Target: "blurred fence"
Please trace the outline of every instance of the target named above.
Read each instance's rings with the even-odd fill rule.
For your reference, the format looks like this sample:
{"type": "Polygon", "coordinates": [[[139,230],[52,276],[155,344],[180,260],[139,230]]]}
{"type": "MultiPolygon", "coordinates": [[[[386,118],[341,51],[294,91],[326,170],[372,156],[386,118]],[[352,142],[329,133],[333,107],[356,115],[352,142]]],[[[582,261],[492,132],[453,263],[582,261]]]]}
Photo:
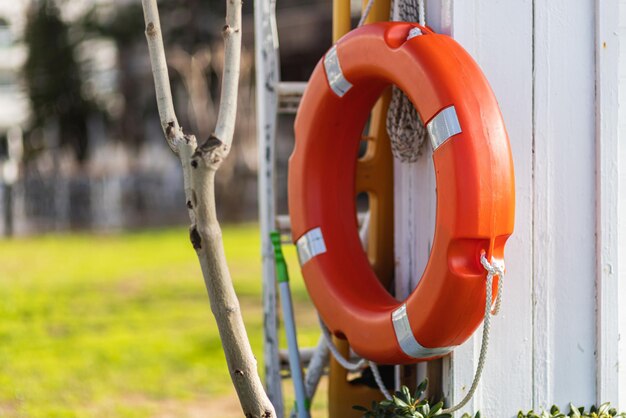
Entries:
{"type": "MultiPolygon", "coordinates": [[[[12,200],[12,216],[13,230],[16,235],[37,234],[46,232],[85,229],[105,231],[155,226],[163,226],[184,223],[187,219],[181,170],[171,169],[166,171],[150,172],[138,172],[128,174],[97,177],[79,176],[53,176],[49,177],[27,176],[12,186],[11,198],[7,200],[7,193],[3,193],[0,206],[3,215],[8,212],[7,203],[12,200]]],[[[5,215],[0,229],[4,235],[8,232],[7,218],[5,215]]]]}

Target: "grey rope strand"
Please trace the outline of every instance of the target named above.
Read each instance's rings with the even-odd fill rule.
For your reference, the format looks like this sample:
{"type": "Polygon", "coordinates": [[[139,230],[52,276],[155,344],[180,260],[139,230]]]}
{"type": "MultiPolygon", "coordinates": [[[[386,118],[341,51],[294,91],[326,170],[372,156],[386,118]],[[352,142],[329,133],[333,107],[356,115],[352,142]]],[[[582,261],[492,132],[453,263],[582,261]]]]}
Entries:
{"type": "Polygon", "coordinates": [[[426,25],[425,18],[425,9],[424,0],[418,0],[419,17],[419,21],[418,22],[421,26],[425,26],[426,25]]]}
{"type": "Polygon", "coordinates": [[[338,363],[344,368],[349,371],[355,371],[363,369],[367,364],[367,360],[361,359],[356,363],[352,363],[341,354],[338,349],[333,342],[330,333],[328,329],[320,317],[319,319],[320,327],[328,348],[338,363]]]}
{"type": "Polygon", "coordinates": [[[357,27],[361,27],[365,22],[373,6],[375,0],[369,0],[365,8],[362,12],[361,17],[358,23],[357,27]]]}
{"type": "Polygon", "coordinates": [[[369,365],[373,375],[376,383],[379,388],[379,389],[386,399],[391,400],[392,398],[391,394],[389,392],[385,386],[377,364],[371,361],[369,361],[369,365]]]}
{"type": "Polygon", "coordinates": [[[491,316],[496,315],[500,311],[502,292],[502,284],[504,273],[504,267],[495,262],[491,263],[487,260],[486,255],[483,253],[480,260],[483,267],[487,270],[486,287],[485,308],[482,339],[480,353],[477,367],[471,387],[466,396],[456,405],[450,408],[444,409],[441,413],[451,413],[456,411],[466,405],[473,396],[478,386],[486,358],[489,339],[489,335],[491,323],[491,316]],[[498,290],[494,309],[492,310],[492,298],[493,278],[499,276],[498,290]]]}
{"type": "MultiPolygon", "coordinates": [[[[442,413],[452,413],[460,409],[467,404],[474,394],[478,386],[482,372],[486,359],[491,323],[491,317],[498,314],[501,306],[502,292],[504,272],[504,267],[494,262],[493,264],[488,261],[485,254],[483,253],[480,260],[482,265],[487,272],[486,281],[486,287],[485,308],[481,346],[477,368],[469,391],[465,397],[455,406],[442,410],[442,413]],[[492,301],[493,277],[499,277],[498,289],[495,304],[492,311],[492,301]]],[[[384,384],[376,363],[362,359],[355,363],[349,362],[339,351],[332,341],[332,338],[328,329],[319,317],[320,326],[328,347],[338,363],[347,370],[354,371],[363,369],[368,362],[379,389],[386,399],[393,399],[384,384]]]]}
{"type": "Polygon", "coordinates": [[[320,326],[322,330],[322,334],[326,342],[328,348],[338,363],[348,371],[355,371],[363,369],[368,363],[377,385],[382,393],[387,399],[391,399],[391,395],[385,386],[380,372],[376,363],[361,358],[357,363],[352,363],[342,355],[332,341],[332,338],[328,329],[319,317],[320,326]]]}

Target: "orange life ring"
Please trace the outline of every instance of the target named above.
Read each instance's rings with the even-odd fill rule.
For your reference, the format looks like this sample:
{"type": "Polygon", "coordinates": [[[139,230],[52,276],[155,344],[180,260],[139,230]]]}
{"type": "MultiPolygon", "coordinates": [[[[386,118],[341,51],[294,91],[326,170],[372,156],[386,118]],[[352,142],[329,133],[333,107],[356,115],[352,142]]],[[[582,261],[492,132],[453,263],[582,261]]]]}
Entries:
{"type": "MultiPolygon", "coordinates": [[[[505,242],[514,230],[514,173],[509,141],[496,99],[480,68],[465,50],[451,38],[412,23],[386,22],[367,25],[351,32],[337,42],[315,68],[301,102],[295,124],[296,145],[289,163],[288,191],[293,240],[296,244],[307,289],[323,320],[334,334],[347,338],[354,351],[365,358],[384,364],[412,363],[445,355],[468,338],[480,324],[484,314],[485,274],[479,258],[484,251],[493,262],[503,259],[505,242]],[[437,188],[436,228],[430,257],[419,284],[405,301],[398,301],[381,286],[370,266],[359,239],[355,214],[355,165],[361,134],[371,108],[386,87],[392,84],[399,86],[413,102],[427,128],[432,145],[437,188]]],[[[499,282],[494,278],[493,299],[499,282]]]]}

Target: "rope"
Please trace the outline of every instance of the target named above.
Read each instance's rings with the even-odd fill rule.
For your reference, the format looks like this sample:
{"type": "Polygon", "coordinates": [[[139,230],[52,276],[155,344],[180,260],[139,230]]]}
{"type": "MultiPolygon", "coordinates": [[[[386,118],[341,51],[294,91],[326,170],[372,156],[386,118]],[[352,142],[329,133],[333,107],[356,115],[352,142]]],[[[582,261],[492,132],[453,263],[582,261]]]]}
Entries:
{"type": "MultiPolygon", "coordinates": [[[[487,272],[486,281],[486,291],[483,329],[480,353],[477,368],[469,391],[465,397],[455,406],[442,410],[442,413],[452,413],[460,409],[467,404],[474,394],[478,386],[482,373],[486,359],[491,323],[491,317],[499,313],[501,306],[504,271],[504,266],[497,263],[490,263],[487,259],[485,253],[483,253],[480,260],[482,265],[487,272]],[[495,302],[492,309],[491,297],[493,286],[493,277],[499,277],[498,289],[495,302]]],[[[355,363],[349,361],[342,355],[332,341],[332,338],[328,329],[319,317],[320,326],[322,330],[322,334],[330,351],[340,365],[349,371],[355,371],[363,369],[368,363],[372,371],[375,380],[382,394],[388,399],[393,399],[385,386],[376,363],[362,359],[355,363]]]]}
{"type": "Polygon", "coordinates": [[[373,375],[376,383],[379,388],[379,389],[386,399],[391,400],[392,398],[391,394],[389,392],[384,384],[382,377],[378,368],[377,364],[371,361],[369,361],[369,365],[373,375]]]}
{"type": "Polygon", "coordinates": [[[362,359],[361,359],[356,363],[351,362],[343,356],[333,342],[329,330],[320,318],[319,319],[320,326],[322,330],[322,335],[325,340],[327,346],[337,362],[345,369],[349,371],[359,371],[369,365],[376,383],[379,389],[386,399],[392,399],[391,395],[385,386],[380,372],[376,363],[362,359]]]}
{"type": "Polygon", "coordinates": [[[482,265],[487,272],[486,283],[486,288],[485,307],[483,329],[482,339],[480,353],[477,367],[470,390],[464,398],[456,405],[450,408],[442,410],[442,413],[453,413],[466,405],[473,396],[478,386],[486,358],[487,352],[492,315],[497,315],[500,309],[502,294],[502,284],[504,273],[504,266],[496,263],[489,263],[486,257],[485,253],[483,253],[480,260],[482,265]],[[493,284],[493,278],[499,276],[498,290],[494,307],[492,311],[491,299],[493,284]]]}
{"type": "Polygon", "coordinates": [[[357,27],[361,27],[365,22],[374,4],[374,0],[369,0],[365,8],[362,12],[361,17],[358,23],[357,27]]]}
{"type": "Polygon", "coordinates": [[[418,22],[421,26],[425,26],[426,25],[425,18],[425,7],[424,0],[418,0],[419,17],[419,21],[418,22]]]}
{"type": "Polygon", "coordinates": [[[363,369],[367,364],[367,360],[361,358],[357,363],[353,363],[347,359],[340,353],[338,348],[335,345],[332,340],[332,338],[328,329],[321,319],[320,317],[319,320],[320,326],[328,348],[333,355],[337,362],[344,368],[349,371],[357,371],[363,369]]]}
{"type": "MultiPolygon", "coordinates": [[[[426,142],[426,130],[415,108],[407,96],[398,88],[394,86],[387,116],[387,131],[391,141],[391,145],[393,156],[401,162],[408,163],[415,162],[422,153],[423,146],[426,142]]],[[[420,25],[425,26],[425,11],[424,0],[401,0],[395,8],[397,20],[412,22],[418,21],[420,25]]]]}

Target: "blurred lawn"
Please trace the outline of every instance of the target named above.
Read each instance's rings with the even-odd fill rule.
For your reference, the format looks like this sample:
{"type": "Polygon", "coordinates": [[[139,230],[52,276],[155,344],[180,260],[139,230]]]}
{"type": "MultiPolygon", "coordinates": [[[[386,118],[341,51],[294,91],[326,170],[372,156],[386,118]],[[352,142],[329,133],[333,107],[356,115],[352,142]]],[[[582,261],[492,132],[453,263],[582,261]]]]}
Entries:
{"type": "MultiPolygon", "coordinates": [[[[231,386],[216,327],[209,306],[199,267],[184,228],[113,235],[54,235],[0,242],[0,417],[220,417],[241,416],[231,386]]],[[[262,364],[262,318],[259,238],[256,225],[224,227],[225,247],[235,286],[239,296],[254,351],[262,364]]],[[[315,316],[298,273],[295,251],[291,245],[287,249],[297,313],[300,346],[315,346],[318,337],[315,316]]]]}

